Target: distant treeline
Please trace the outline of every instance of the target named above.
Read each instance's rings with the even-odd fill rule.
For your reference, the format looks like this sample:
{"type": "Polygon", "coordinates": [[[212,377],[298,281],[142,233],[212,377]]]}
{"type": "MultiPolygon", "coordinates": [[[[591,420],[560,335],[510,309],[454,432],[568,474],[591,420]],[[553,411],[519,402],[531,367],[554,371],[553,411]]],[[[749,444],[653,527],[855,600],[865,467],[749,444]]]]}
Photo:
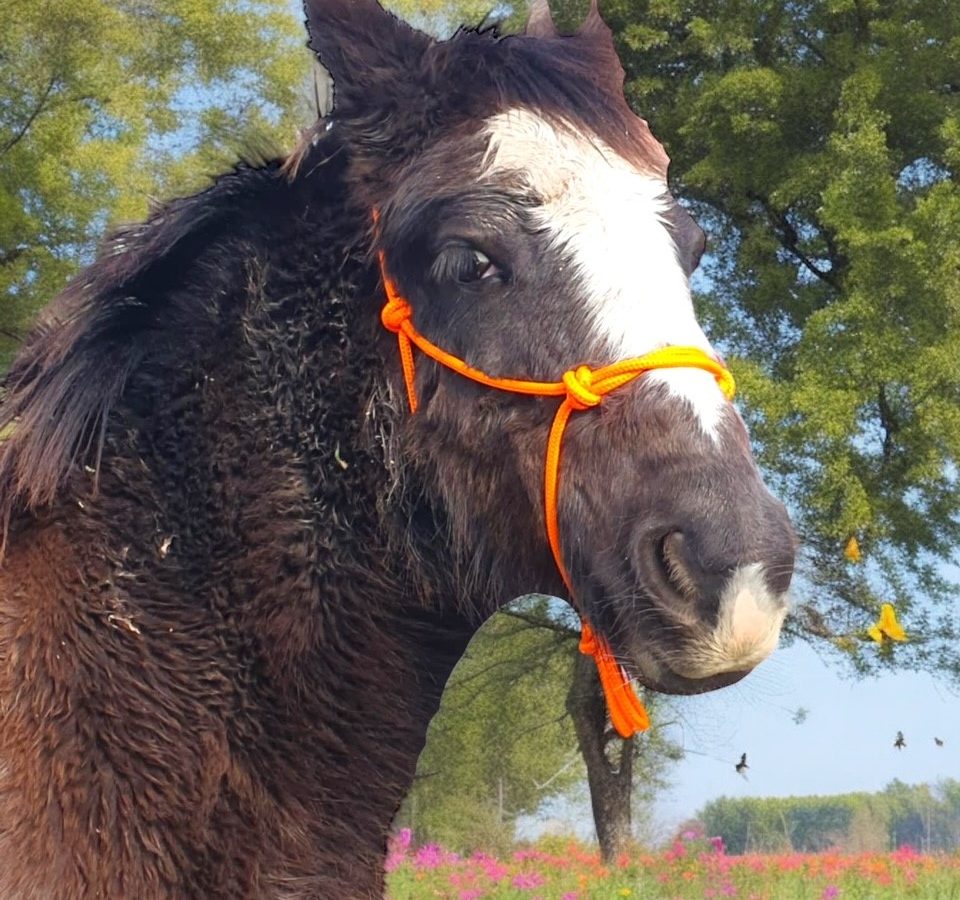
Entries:
{"type": "Polygon", "coordinates": [[[777,798],[720,798],[707,804],[698,816],[708,836],[722,836],[727,853],[815,852],[832,849],[848,852],[886,851],[908,845],[924,852],[960,850],[960,781],[949,779],[934,785],[908,785],[896,780],[878,793],[851,793],[842,795],[777,798]]]}

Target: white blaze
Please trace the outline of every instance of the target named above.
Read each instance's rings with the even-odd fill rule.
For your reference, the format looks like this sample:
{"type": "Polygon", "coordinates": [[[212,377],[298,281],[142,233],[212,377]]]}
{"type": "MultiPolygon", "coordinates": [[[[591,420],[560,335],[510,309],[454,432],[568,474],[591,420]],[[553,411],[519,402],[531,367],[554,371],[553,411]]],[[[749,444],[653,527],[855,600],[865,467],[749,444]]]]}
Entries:
{"type": "MultiPolygon", "coordinates": [[[[533,215],[585,290],[585,301],[591,308],[593,326],[607,341],[612,361],[637,356],[666,345],[688,345],[714,352],[695,318],[688,281],[677,256],[677,250],[664,219],[669,199],[665,182],[654,174],[641,172],[597,137],[557,127],[531,111],[517,109],[496,115],[487,121],[489,145],[484,164],[485,175],[507,171],[519,174],[544,201],[533,215]]],[[[706,434],[714,436],[726,401],[711,374],[698,369],[662,370],[646,376],[664,382],[672,393],[689,400],[706,434]]]]}

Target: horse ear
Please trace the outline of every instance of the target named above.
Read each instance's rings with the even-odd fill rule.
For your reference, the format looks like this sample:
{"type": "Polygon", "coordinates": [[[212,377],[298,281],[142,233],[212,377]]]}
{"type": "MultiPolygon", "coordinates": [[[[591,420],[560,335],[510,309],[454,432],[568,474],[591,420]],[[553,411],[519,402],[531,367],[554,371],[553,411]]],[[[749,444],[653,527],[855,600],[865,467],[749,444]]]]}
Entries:
{"type": "Polygon", "coordinates": [[[597,73],[608,77],[616,90],[623,90],[625,75],[615,46],[613,32],[603,19],[598,9],[598,0],[591,0],[589,11],[577,34],[577,38],[589,45],[603,68],[597,73]]]}
{"type": "Polygon", "coordinates": [[[524,34],[538,38],[553,38],[559,36],[551,14],[548,0],[532,0],[524,34]]]}
{"type": "Polygon", "coordinates": [[[411,27],[387,11],[375,0],[303,0],[309,39],[308,44],[331,75],[334,85],[334,109],[341,113],[371,100],[385,84],[394,83],[417,66],[427,48],[434,42],[429,36],[411,27]]]}
{"type": "Polygon", "coordinates": [[[604,21],[599,11],[598,4],[598,0],[591,0],[589,11],[578,33],[580,36],[599,41],[606,41],[613,45],[613,36],[611,30],[604,21]]]}

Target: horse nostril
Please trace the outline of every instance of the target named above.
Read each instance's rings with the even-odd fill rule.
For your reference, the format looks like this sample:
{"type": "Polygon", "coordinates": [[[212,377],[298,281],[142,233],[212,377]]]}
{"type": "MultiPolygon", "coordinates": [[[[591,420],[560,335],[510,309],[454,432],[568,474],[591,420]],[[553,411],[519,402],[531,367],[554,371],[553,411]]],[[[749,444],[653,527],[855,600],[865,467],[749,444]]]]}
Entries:
{"type": "Polygon", "coordinates": [[[701,595],[696,576],[689,563],[689,553],[683,533],[679,531],[671,531],[660,540],[658,548],[658,557],[667,581],[672,588],[689,601],[694,602],[698,601],[701,595]]]}
{"type": "Polygon", "coordinates": [[[722,591],[736,566],[707,567],[701,560],[696,540],[679,530],[669,531],[657,544],[657,553],[659,566],[668,587],[687,602],[701,621],[712,622],[718,614],[722,591]]]}

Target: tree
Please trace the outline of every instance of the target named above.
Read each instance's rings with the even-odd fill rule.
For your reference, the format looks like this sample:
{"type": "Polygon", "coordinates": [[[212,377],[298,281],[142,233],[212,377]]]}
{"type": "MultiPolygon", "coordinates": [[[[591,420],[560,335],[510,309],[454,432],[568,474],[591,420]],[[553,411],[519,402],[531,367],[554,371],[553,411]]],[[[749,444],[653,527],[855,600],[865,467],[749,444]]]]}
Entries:
{"type": "Polygon", "coordinates": [[[585,763],[595,830],[603,859],[611,862],[628,850],[635,839],[634,814],[638,807],[643,808],[652,803],[658,791],[668,786],[666,773],[670,765],[683,757],[682,749],[667,738],[658,720],[663,712],[663,704],[648,694],[645,701],[654,723],[647,733],[626,739],[621,739],[608,723],[606,704],[593,660],[578,653],[566,701],[566,707],[576,732],[579,750],[585,763]]]}
{"type": "MultiPolygon", "coordinates": [[[[441,707],[430,728],[426,747],[419,761],[417,779],[399,820],[413,828],[419,840],[435,841],[457,849],[503,850],[513,841],[516,821],[521,815],[534,813],[546,799],[562,794],[583,777],[583,767],[576,751],[576,742],[563,705],[573,661],[568,634],[540,627],[532,620],[502,614],[494,617],[475,636],[444,692],[441,707]]],[[[545,599],[532,600],[526,609],[532,617],[544,616],[545,599]]]]}
{"type": "Polygon", "coordinates": [[[708,834],[722,836],[727,852],[734,854],[753,852],[819,852],[830,848],[853,852],[880,852],[907,846],[927,852],[952,852],[957,849],[960,832],[960,808],[957,803],[959,783],[953,780],[943,781],[932,790],[929,785],[908,785],[894,779],[882,792],[827,796],[718,799],[710,802],[697,814],[708,834]]]}
{"type": "Polygon", "coordinates": [[[199,187],[202,177],[233,163],[241,147],[254,151],[295,136],[296,108],[311,65],[302,28],[285,0],[107,0],[0,0],[0,84],[0,299],[0,369],[19,332],[38,307],[59,291],[67,277],[92,256],[92,247],[110,224],[143,218],[151,196],[168,195],[199,187]]]}
{"type": "MultiPolygon", "coordinates": [[[[550,798],[565,797],[587,777],[603,856],[612,860],[633,842],[632,816],[665,784],[665,773],[679,752],[656,725],[642,741],[623,741],[610,729],[593,661],[576,652],[580,629],[574,615],[546,597],[534,595],[495,615],[477,634],[450,680],[418,766],[417,780],[397,823],[413,827],[419,840],[432,840],[459,849],[503,849],[514,840],[517,817],[534,813],[550,798]],[[643,785],[636,791],[630,789],[635,778],[643,785]]],[[[656,722],[657,708],[650,709],[656,722]]]]}

